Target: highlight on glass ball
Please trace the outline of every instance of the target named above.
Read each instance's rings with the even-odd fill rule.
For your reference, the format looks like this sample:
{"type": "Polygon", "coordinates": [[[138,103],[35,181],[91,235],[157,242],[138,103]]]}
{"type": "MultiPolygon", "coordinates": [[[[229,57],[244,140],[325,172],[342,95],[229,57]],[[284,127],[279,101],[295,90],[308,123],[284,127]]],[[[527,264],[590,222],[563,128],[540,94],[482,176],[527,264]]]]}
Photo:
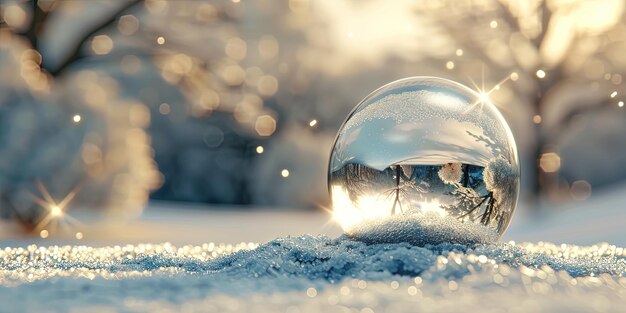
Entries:
{"type": "Polygon", "coordinates": [[[388,242],[406,241],[427,244],[441,241],[468,243],[496,240],[502,235],[510,222],[517,203],[519,188],[519,163],[515,142],[509,127],[500,113],[487,96],[453,81],[434,77],[411,77],[390,83],[371,93],[356,106],[339,130],[330,158],[329,167],[329,189],[331,194],[333,217],[348,235],[364,240],[388,242]]]}

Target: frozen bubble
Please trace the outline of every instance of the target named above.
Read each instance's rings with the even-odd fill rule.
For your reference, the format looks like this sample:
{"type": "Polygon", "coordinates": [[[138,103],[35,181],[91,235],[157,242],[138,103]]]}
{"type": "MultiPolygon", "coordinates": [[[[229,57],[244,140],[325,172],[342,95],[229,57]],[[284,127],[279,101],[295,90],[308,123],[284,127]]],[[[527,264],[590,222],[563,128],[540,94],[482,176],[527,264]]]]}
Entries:
{"type": "Polygon", "coordinates": [[[411,77],[385,85],[369,95],[357,105],[340,129],[330,157],[329,172],[329,189],[331,193],[334,218],[348,234],[361,239],[370,226],[376,226],[377,236],[367,235],[368,242],[378,239],[382,242],[395,242],[404,241],[423,244],[444,242],[477,243],[499,238],[508,226],[517,202],[519,187],[519,164],[515,142],[506,121],[487,97],[455,82],[435,77],[411,77]]]}

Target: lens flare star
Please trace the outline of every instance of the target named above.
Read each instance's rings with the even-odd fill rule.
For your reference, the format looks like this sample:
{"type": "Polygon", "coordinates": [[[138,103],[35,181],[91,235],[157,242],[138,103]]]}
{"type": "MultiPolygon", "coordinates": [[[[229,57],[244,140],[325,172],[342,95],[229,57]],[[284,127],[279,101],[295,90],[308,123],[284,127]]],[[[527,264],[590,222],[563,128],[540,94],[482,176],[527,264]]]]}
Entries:
{"type": "Polygon", "coordinates": [[[484,103],[492,103],[489,97],[494,91],[499,90],[503,84],[510,80],[514,80],[513,78],[515,73],[509,75],[501,80],[490,89],[486,89],[485,85],[484,70],[483,68],[481,79],[481,84],[480,88],[469,76],[468,78],[473,86],[475,91],[479,94],[479,98],[466,109],[463,113],[463,115],[477,108],[481,111],[484,103]]]}
{"type": "Polygon", "coordinates": [[[80,223],[79,221],[69,215],[66,210],[72,201],[77,195],[79,188],[77,187],[67,194],[58,204],[53,198],[45,186],[40,180],[37,184],[38,189],[43,199],[34,195],[32,196],[34,201],[47,211],[47,215],[46,213],[37,224],[34,231],[38,233],[45,231],[46,236],[41,238],[48,238],[48,234],[52,234],[56,232],[60,226],[61,229],[77,227],[80,223]]]}

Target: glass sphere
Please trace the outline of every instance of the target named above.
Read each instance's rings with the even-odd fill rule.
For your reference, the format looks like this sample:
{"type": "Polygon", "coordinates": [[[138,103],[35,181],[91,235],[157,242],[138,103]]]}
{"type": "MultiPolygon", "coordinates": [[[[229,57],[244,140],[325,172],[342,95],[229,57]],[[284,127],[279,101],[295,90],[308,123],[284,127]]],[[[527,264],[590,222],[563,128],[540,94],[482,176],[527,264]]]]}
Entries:
{"type": "Polygon", "coordinates": [[[340,128],[331,153],[329,165],[329,187],[333,208],[333,217],[349,236],[363,234],[366,229],[376,230],[381,241],[411,241],[421,243],[432,243],[414,237],[428,237],[429,232],[444,233],[442,241],[465,242],[485,241],[484,233],[497,240],[508,226],[516,206],[519,190],[519,160],[514,139],[507,123],[488,97],[456,82],[436,77],[411,77],[390,83],[374,91],[357,105],[340,128]],[[414,228],[397,230],[399,237],[392,234],[396,226],[414,228]],[[467,236],[469,240],[458,240],[467,236]]]}

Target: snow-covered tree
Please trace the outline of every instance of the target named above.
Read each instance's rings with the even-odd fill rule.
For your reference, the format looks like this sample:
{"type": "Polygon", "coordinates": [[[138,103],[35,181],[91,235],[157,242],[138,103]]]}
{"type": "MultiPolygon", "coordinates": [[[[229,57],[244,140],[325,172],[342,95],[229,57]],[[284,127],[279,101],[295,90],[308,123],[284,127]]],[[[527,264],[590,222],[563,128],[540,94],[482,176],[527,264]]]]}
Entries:
{"type": "Polygon", "coordinates": [[[511,191],[512,188],[517,188],[517,174],[513,172],[512,168],[508,161],[502,158],[495,158],[489,162],[483,171],[483,177],[486,189],[493,193],[494,198],[499,202],[506,201],[506,198],[513,194],[511,191]]]}
{"type": "Polygon", "coordinates": [[[526,120],[511,119],[514,128],[525,129],[532,127],[530,140],[519,144],[529,146],[532,162],[537,165],[532,172],[531,189],[535,195],[555,188],[557,180],[554,174],[559,167],[542,167],[540,160],[545,153],[558,153],[561,145],[582,115],[603,110],[619,110],[624,101],[623,76],[626,71],[626,64],[623,57],[625,20],[624,15],[624,2],[616,0],[598,1],[552,1],[544,0],[522,1],[494,0],[421,2],[418,12],[420,21],[429,27],[425,36],[437,39],[435,46],[423,61],[441,65],[442,70],[463,78],[470,76],[480,81],[481,74],[487,85],[477,80],[477,88],[489,93],[507,115],[528,116],[526,120]],[[501,79],[513,81],[501,84],[501,79]]]}
{"type": "MultiPolygon", "coordinates": [[[[288,95],[279,103],[275,96],[281,89],[302,90],[301,69],[292,62],[297,55],[298,29],[304,27],[295,23],[286,26],[293,10],[287,3],[266,7],[261,3],[244,4],[235,2],[142,0],[81,2],[47,0],[5,1],[0,5],[0,29],[12,39],[3,41],[6,47],[26,52],[11,51],[0,62],[13,70],[4,72],[7,79],[2,86],[18,93],[33,93],[33,89],[47,89],[50,95],[43,97],[11,97],[0,99],[11,104],[0,117],[12,121],[0,125],[4,129],[24,127],[12,114],[29,109],[41,122],[32,129],[45,142],[54,145],[57,141],[44,125],[79,134],[67,140],[75,149],[58,149],[58,156],[66,161],[48,165],[43,157],[28,163],[20,163],[20,157],[5,157],[3,165],[21,170],[20,180],[9,172],[0,172],[2,209],[8,215],[15,215],[15,196],[21,193],[38,193],[34,187],[39,177],[55,197],[64,197],[76,185],[82,186],[72,207],[100,207],[80,199],[83,194],[105,201],[106,196],[87,192],[87,185],[80,177],[92,174],[87,167],[63,172],[60,166],[70,166],[75,159],[84,159],[102,174],[98,178],[104,194],[108,187],[141,194],[133,198],[138,208],[145,204],[148,192],[161,182],[165,184],[154,197],[178,200],[236,203],[267,202],[267,195],[259,195],[260,185],[273,185],[253,174],[252,167],[270,168],[261,162],[275,163],[279,171],[266,177],[281,180],[280,170],[295,161],[257,159],[263,152],[271,154],[269,138],[280,130],[280,116],[299,116],[308,123],[308,116],[294,106],[288,95]],[[121,178],[107,169],[109,165],[130,169],[121,178]],[[153,156],[159,161],[163,175],[159,178],[153,163],[153,156]],[[258,18],[265,21],[261,30],[246,24],[255,23],[258,18]],[[21,75],[24,79],[23,86],[10,79],[21,75]],[[148,129],[154,139],[138,133],[148,129]],[[58,112],[53,119],[45,109],[58,112]],[[67,183],[59,178],[62,174],[69,177],[67,183]],[[134,131],[133,136],[125,133],[127,127],[134,131]],[[79,122],[71,121],[80,111],[79,122]],[[137,164],[125,159],[140,159],[137,164]],[[289,82],[284,88],[279,80],[289,82]],[[69,119],[64,120],[62,114],[69,114],[69,119]],[[87,112],[96,105],[96,112],[87,112]],[[277,35],[284,36],[279,44],[277,35]]],[[[318,203],[325,198],[317,193],[314,201],[305,186],[301,191],[284,193],[283,199],[273,203],[307,204],[318,203]]],[[[28,195],[20,198],[25,224],[34,224],[43,214],[28,195]]],[[[27,151],[37,151],[34,140],[20,142],[20,137],[5,135],[8,145],[0,146],[0,155],[14,154],[13,144],[27,151]]],[[[311,179],[311,173],[320,173],[320,168],[304,171],[308,167],[292,168],[292,172],[304,174],[291,177],[292,187],[295,180],[311,179]]],[[[314,165],[324,163],[326,151],[316,150],[314,165]]],[[[305,145],[319,141],[319,134],[311,127],[311,139],[298,144],[305,145]]],[[[315,179],[315,183],[323,186],[325,179],[315,179]]],[[[307,14],[300,12],[298,18],[306,19],[307,14]]],[[[36,136],[24,131],[23,136],[36,136]]]]}
{"type": "Polygon", "coordinates": [[[117,215],[129,216],[139,213],[147,200],[149,191],[158,185],[160,179],[151,155],[150,140],[145,130],[150,120],[150,113],[143,104],[135,100],[121,97],[118,83],[103,71],[82,72],[66,76],[64,81],[58,81],[40,68],[41,55],[24,40],[8,31],[0,29],[0,120],[0,212],[3,216],[16,218],[29,228],[33,227],[48,215],[60,215],[72,206],[106,210],[117,215]]]}
{"type": "Polygon", "coordinates": [[[462,169],[462,163],[445,163],[438,172],[438,176],[443,182],[447,184],[451,184],[458,183],[461,179],[463,174],[462,169]]]}

